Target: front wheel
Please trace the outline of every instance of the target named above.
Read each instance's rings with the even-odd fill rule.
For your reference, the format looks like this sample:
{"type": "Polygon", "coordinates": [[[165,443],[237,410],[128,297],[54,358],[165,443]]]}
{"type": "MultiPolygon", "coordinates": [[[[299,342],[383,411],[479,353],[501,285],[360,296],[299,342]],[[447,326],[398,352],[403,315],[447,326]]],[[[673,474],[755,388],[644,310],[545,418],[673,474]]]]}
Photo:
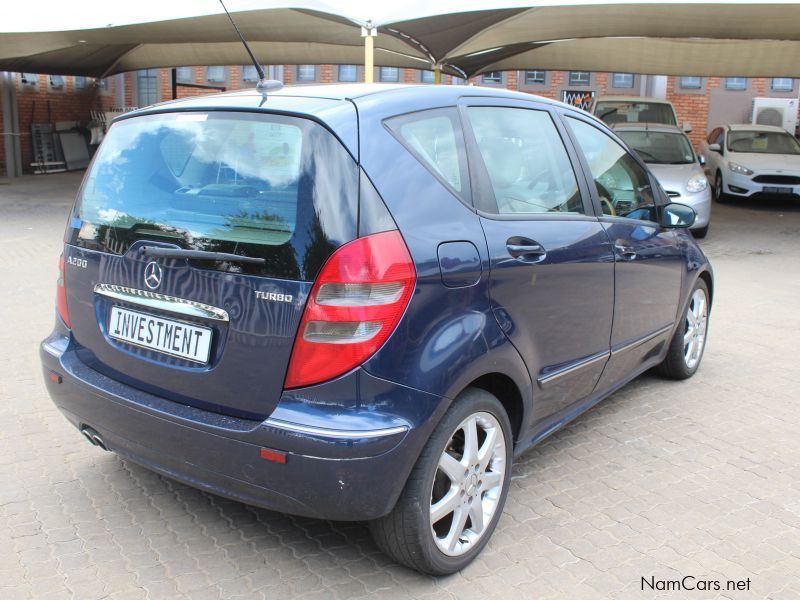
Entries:
{"type": "Polygon", "coordinates": [[[709,225],[699,228],[690,230],[695,239],[704,239],[707,235],[709,229],[709,225]]]}
{"type": "Polygon", "coordinates": [[[698,279],[694,287],[680,324],[673,335],[666,358],[658,367],[658,371],[663,375],[672,379],[686,379],[692,376],[697,370],[701,361],[705,347],[708,326],[709,310],[709,294],[707,285],[702,279],[698,279]]]}
{"type": "Polygon", "coordinates": [[[490,538],[502,512],[509,486],[512,457],[512,440],[509,419],[502,405],[495,396],[483,390],[470,387],[457,398],[434,431],[419,458],[394,509],[386,516],[370,523],[371,532],[378,546],[394,560],[416,570],[433,575],[451,574],[465,567],[479,554],[490,538]]]}
{"type": "Polygon", "coordinates": [[[721,172],[718,171],[715,178],[714,193],[714,197],[716,201],[720,203],[725,201],[728,197],[724,191],[724,187],[723,180],[721,172]]]}

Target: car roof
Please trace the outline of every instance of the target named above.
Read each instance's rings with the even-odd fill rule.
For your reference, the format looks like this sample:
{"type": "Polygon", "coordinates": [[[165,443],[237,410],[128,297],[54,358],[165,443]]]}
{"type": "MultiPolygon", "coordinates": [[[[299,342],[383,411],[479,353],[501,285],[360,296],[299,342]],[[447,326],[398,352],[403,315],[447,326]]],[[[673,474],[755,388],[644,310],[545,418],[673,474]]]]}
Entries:
{"type": "Polygon", "coordinates": [[[345,84],[301,85],[284,87],[278,90],[268,92],[266,101],[261,103],[262,95],[253,88],[167,101],[135,111],[137,114],[154,111],[204,109],[212,107],[240,109],[253,108],[267,111],[272,108],[269,100],[274,98],[279,105],[283,99],[300,98],[307,100],[304,112],[314,113],[313,106],[328,107],[332,102],[355,101],[368,97],[373,98],[380,95],[391,95],[403,93],[408,99],[412,99],[416,92],[428,98],[432,95],[440,96],[442,100],[457,101],[459,97],[475,96],[522,99],[528,101],[535,100],[546,104],[557,105],[576,110],[575,107],[553,100],[526,93],[499,88],[465,85],[426,85],[422,84],[353,83],[345,84]]]}
{"type": "Polygon", "coordinates": [[[728,129],[732,131],[750,131],[773,132],[778,132],[787,133],[785,129],[777,126],[773,126],[756,124],[728,124],[728,129]]]}
{"type": "Polygon", "coordinates": [[[659,123],[647,123],[639,122],[635,123],[615,123],[610,126],[612,130],[616,132],[633,131],[649,131],[653,132],[685,134],[681,128],[671,125],[659,123]]]}
{"type": "Polygon", "coordinates": [[[665,104],[671,105],[671,102],[663,98],[636,96],[599,96],[595,99],[595,103],[610,101],[615,102],[641,102],[665,104]]]}

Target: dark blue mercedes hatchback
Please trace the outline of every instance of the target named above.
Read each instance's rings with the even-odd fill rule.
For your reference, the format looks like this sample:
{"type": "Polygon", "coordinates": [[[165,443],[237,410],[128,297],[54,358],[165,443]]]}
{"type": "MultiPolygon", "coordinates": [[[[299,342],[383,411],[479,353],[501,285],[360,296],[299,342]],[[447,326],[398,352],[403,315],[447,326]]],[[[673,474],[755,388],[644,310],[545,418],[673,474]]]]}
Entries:
{"type": "Polygon", "coordinates": [[[687,378],[697,370],[704,350],[713,283],[710,265],[687,231],[695,216],[691,208],[670,201],[646,167],[602,122],[579,110],[524,94],[460,86],[356,86],[288,88],[265,97],[250,91],[168,103],[124,115],[113,124],[85,177],[68,223],[58,285],[56,327],[40,348],[46,383],[57,408],[93,443],[169,477],[212,493],[283,512],[328,519],[369,521],[377,544],[395,560],[424,572],[442,575],[460,569],[479,554],[497,524],[508,492],[512,459],[644,371],[655,367],[668,378],[687,378]]]}

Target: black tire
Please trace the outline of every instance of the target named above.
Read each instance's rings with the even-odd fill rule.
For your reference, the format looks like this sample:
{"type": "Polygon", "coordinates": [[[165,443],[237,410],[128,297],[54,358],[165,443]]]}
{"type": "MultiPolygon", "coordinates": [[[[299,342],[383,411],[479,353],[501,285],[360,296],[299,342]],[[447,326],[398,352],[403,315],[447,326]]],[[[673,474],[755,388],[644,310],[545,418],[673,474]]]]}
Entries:
{"type": "Polygon", "coordinates": [[[707,285],[702,279],[698,279],[693,288],[689,300],[683,310],[680,323],[676,330],[670,343],[668,351],[664,361],[655,369],[659,374],[669,379],[680,380],[686,379],[694,375],[702,361],[702,356],[705,349],[705,338],[695,365],[688,366],[685,353],[684,337],[688,330],[688,322],[687,313],[689,309],[694,295],[697,290],[702,290],[705,296],[707,314],[710,314],[710,298],[707,285]]]}
{"type": "Polygon", "coordinates": [[[724,184],[721,171],[717,171],[715,178],[714,193],[714,198],[716,202],[722,203],[728,200],[728,195],[724,191],[724,184]]]}
{"type": "Polygon", "coordinates": [[[388,515],[369,523],[373,538],[382,551],[399,563],[423,573],[434,575],[447,575],[463,569],[478,555],[489,540],[502,513],[509,487],[512,458],[512,437],[510,424],[505,409],[496,397],[482,389],[468,388],[455,400],[431,435],[410,475],[395,507],[388,515]],[[434,483],[440,459],[455,432],[459,432],[459,425],[472,415],[489,412],[499,423],[504,437],[506,451],[504,477],[494,514],[473,546],[458,556],[449,556],[439,549],[435,541],[431,524],[430,510],[434,483]]]}
{"type": "Polygon", "coordinates": [[[709,224],[704,227],[690,230],[693,236],[697,239],[702,239],[706,237],[709,229],[709,224]]]}

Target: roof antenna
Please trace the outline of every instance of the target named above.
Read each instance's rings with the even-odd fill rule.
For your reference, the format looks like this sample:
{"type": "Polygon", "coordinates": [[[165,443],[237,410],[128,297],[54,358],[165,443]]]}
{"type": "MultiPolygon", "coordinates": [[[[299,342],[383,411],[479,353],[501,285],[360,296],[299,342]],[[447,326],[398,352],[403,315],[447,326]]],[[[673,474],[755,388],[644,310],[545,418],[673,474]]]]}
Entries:
{"type": "Polygon", "coordinates": [[[256,70],[259,80],[256,86],[256,90],[262,95],[262,104],[267,98],[267,92],[279,90],[283,87],[283,83],[277,80],[271,80],[266,78],[263,68],[257,60],[244,37],[240,31],[226,7],[223,0],[219,0],[226,14],[244,46],[256,70]]]}

